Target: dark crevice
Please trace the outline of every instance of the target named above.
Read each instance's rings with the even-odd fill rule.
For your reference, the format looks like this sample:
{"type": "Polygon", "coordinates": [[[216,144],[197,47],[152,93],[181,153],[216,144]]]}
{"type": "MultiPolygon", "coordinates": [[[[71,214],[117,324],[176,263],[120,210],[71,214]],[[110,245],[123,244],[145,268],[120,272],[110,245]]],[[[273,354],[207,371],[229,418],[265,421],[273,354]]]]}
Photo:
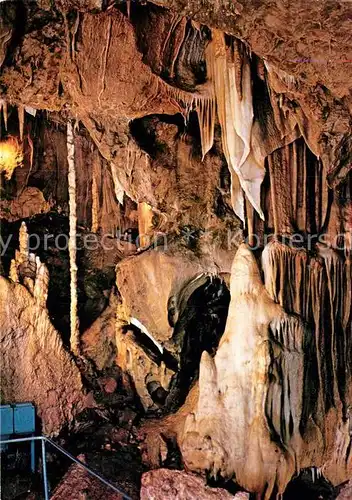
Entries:
{"type": "Polygon", "coordinates": [[[224,332],[230,299],[230,294],[224,282],[219,278],[212,278],[208,277],[205,283],[198,287],[191,295],[183,308],[179,312],[178,320],[175,325],[172,341],[174,348],[179,354],[179,370],[172,381],[169,395],[166,402],[166,410],[175,411],[185,400],[191,386],[198,377],[200,359],[203,351],[208,351],[211,355],[215,353],[220,339],[224,332]]]}

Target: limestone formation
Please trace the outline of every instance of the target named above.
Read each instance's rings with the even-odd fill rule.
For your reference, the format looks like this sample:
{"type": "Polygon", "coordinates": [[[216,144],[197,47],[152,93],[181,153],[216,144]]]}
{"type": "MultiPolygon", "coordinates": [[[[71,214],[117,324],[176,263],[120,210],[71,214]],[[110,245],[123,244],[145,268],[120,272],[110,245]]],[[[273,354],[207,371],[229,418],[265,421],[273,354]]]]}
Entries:
{"type": "Polygon", "coordinates": [[[11,266],[10,278],[0,277],[1,303],[1,399],[3,403],[22,402],[33,402],[41,420],[43,433],[56,436],[64,426],[71,423],[75,417],[85,406],[85,396],[80,372],[70,355],[65,349],[59,334],[51,323],[46,306],[49,278],[48,271],[38,257],[28,253],[26,247],[28,243],[25,225],[23,223],[20,236],[20,248],[11,266]]]}
{"type": "Polygon", "coordinates": [[[85,0],[0,2],[0,163],[1,271],[2,401],[34,401],[45,432],[57,435],[64,426],[83,447],[97,435],[107,439],[96,448],[105,451],[110,432],[124,437],[113,453],[142,458],[148,468],[160,469],[143,475],[141,496],[185,498],[185,488],[198,497],[231,497],[236,488],[267,500],[284,497],[308,479],[317,496],[344,494],[340,487],[352,476],[351,418],[352,412],[352,187],[350,2],[323,0],[319,2],[155,0],[147,2],[85,0]],[[81,435],[88,429],[93,429],[88,440],[81,435]],[[28,242],[37,240],[35,252],[28,242]]]}

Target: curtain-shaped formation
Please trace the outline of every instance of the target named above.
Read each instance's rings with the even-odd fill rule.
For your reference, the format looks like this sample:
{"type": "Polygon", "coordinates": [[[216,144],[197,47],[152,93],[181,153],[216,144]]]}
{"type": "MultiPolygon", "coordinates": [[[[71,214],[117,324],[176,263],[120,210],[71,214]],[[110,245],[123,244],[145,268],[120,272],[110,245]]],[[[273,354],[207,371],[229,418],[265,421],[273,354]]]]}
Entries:
{"type": "Polygon", "coordinates": [[[274,151],[266,157],[270,178],[270,190],[266,210],[270,213],[268,222],[273,225],[275,234],[291,234],[297,231],[314,234],[319,233],[325,224],[328,210],[328,189],[325,170],[321,161],[316,158],[308,148],[304,140],[301,138],[274,151]]]}
{"type": "Polygon", "coordinates": [[[101,232],[107,234],[116,234],[116,231],[121,228],[122,221],[121,204],[124,195],[124,191],[116,177],[116,168],[111,163],[109,164],[102,158],[97,150],[92,153],[91,167],[92,165],[91,192],[91,228],[92,232],[101,232]],[[118,195],[121,199],[116,199],[118,195]]]}
{"type": "Polygon", "coordinates": [[[200,129],[202,152],[202,156],[203,160],[207,153],[213,145],[214,139],[214,129],[216,114],[216,106],[215,99],[211,96],[208,98],[196,98],[195,105],[198,117],[200,129]]]}
{"type": "Polygon", "coordinates": [[[245,222],[245,212],[243,190],[251,204],[262,218],[264,218],[260,203],[260,187],[265,174],[264,165],[258,163],[251,149],[253,114],[252,91],[250,66],[248,58],[237,40],[233,41],[232,46],[227,47],[225,41],[225,34],[217,30],[212,30],[212,40],[207,49],[207,66],[210,80],[213,82],[216,99],[218,117],[221,127],[223,149],[231,174],[232,188],[232,202],[235,213],[245,222]],[[241,64],[239,72],[239,60],[241,64]]]}
{"type": "MultiPolygon", "coordinates": [[[[265,246],[262,256],[262,263],[266,288],[270,296],[288,312],[297,314],[306,322],[313,335],[313,349],[316,365],[311,365],[311,369],[316,370],[314,377],[317,384],[315,388],[316,399],[306,411],[313,416],[319,428],[328,409],[341,405],[342,411],[346,411],[348,385],[351,375],[351,354],[352,350],[351,323],[350,258],[345,259],[335,250],[321,244],[317,246],[318,255],[310,258],[305,250],[291,248],[281,243],[274,241],[265,246]]],[[[312,383],[308,376],[307,384],[312,383]]]]}

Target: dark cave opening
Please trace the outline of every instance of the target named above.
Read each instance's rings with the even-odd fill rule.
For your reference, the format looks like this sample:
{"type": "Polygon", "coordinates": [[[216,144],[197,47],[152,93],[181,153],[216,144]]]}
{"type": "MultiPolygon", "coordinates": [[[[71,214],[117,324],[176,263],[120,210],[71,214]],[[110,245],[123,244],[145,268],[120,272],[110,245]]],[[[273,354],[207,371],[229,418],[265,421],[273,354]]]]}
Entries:
{"type": "MultiPolygon", "coordinates": [[[[197,380],[199,373],[199,365],[201,356],[204,351],[215,354],[220,339],[224,332],[225,328],[230,300],[230,293],[224,281],[218,277],[207,277],[201,285],[193,291],[182,307],[182,298],[180,302],[181,307],[170,344],[172,343],[179,359],[179,369],[172,382],[169,394],[166,401],[166,407],[168,411],[174,411],[183,404],[191,386],[197,380]]],[[[182,291],[187,296],[187,285],[182,291]]]]}

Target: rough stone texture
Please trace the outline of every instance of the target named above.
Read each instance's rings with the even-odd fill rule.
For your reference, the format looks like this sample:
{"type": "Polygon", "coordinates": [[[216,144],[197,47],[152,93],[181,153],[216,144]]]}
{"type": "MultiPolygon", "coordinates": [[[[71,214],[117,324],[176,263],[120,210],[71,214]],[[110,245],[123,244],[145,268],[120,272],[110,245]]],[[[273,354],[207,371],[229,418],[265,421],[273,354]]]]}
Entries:
{"type": "MultiPolygon", "coordinates": [[[[220,271],[228,273],[231,260],[231,252],[221,251],[211,253],[205,244],[201,249],[209,251],[197,257],[187,248],[171,244],[170,248],[157,247],[122,260],[117,266],[117,275],[116,282],[121,297],[110,301],[110,305],[88,330],[82,335],[82,350],[87,357],[93,361],[99,370],[112,366],[116,358],[117,365],[130,376],[145,409],[157,408],[152,398],[150,384],[165,394],[170,388],[171,381],[178,369],[178,363],[174,356],[179,357],[182,350],[184,331],[182,323],[188,302],[192,294],[220,271]],[[173,339],[174,327],[180,319],[180,329],[173,339]],[[163,345],[167,350],[166,354],[159,352],[163,345]]],[[[196,355],[191,347],[188,356],[196,355]]],[[[201,342],[200,331],[197,340],[201,342]]],[[[216,315],[216,309],[211,314],[216,315]]],[[[201,341],[207,342],[207,337],[201,341]]]]}
{"type": "Polygon", "coordinates": [[[249,499],[249,494],[241,492],[233,495],[221,488],[209,488],[201,477],[183,471],[163,469],[156,470],[144,473],[142,477],[141,500],[206,500],[211,499],[228,500],[232,499],[241,500],[249,499]]]}
{"type": "Polygon", "coordinates": [[[49,435],[57,435],[64,425],[70,424],[79,411],[85,407],[85,397],[80,372],[70,355],[65,349],[59,334],[51,324],[46,306],[48,279],[48,274],[44,265],[26,254],[23,245],[11,267],[11,280],[0,276],[1,348],[1,399],[3,403],[24,402],[34,402],[38,416],[42,422],[42,433],[49,435]]]}
{"type": "Polygon", "coordinates": [[[48,212],[51,208],[49,203],[45,199],[42,192],[37,188],[29,187],[24,189],[22,193],[14,200],[4,200],[0,201],[0,217],[6,219],[11,222],[12,221],[30,217],[37,214],[48,212]]]}
{"type": "MultiPolygon", "coordinates": [[[[67,498],[74,500],[81,500],[84,498],[88,498],[91,500],[103,500],[107,499],[116,500],[122,500],[123,496],[115,492],[87,472],[80,466],[77,464],[73,464],[70,468],[54,491],[51,497],[54,500],[60,500],[67,498]]],[[[83,462],[85,462],[84,454],[76,457],[83,462]]]]}
{"type": "Polygon", "coordinates": [[[173,332],[169,324],[167,315],[169,298],[172,294],[176,294],[184,282],[204,272],[204,268],[199,261],[189,251],[184,254],[176,255],[156,249],[143,253],[138,256],[126,259],[117,266],[117,286],[121,294],[127,316],[136,318],[142,323],[158,342],[168,340],[173,332]]]}
{"type": "Polygon", "coordinates": [[[303,0],[296,2],[276,2],[269,0],[252,0],[244,2],[227,0],[207,1],[191,0],[153,0],[155,4],[170,8],[182,15],[189,16],[212,27],[216,27],[234,35],[247,42],[252,51],[276,65],[289,74],[296,76],[314,86],[320,83],[329,89],[337,97],[349,96],[350,83],[349,74],[351,70],[351,48],[349,42],[349,18],[351,11],[349,3],[342,0],[336,2],[326,1],[308,4],[303,0]]]}
{"type": "Polygon", "coordinates": [[[339,489],[339,493],[337,497],[336,496],[336,500],[350,500],[352,497],[352,482],[351,480],[345,484],[341,487],[339,489]]]}
{"type": "Polygon", "coordinates": [[[96,320],[84,333],[81,338],[82,353],[88,358],[93,361],[97,369],[100,370],[112,365],[116,357],[116,313],[117,303],[116,298],[112,295],[108,306],[96,320]]]}

